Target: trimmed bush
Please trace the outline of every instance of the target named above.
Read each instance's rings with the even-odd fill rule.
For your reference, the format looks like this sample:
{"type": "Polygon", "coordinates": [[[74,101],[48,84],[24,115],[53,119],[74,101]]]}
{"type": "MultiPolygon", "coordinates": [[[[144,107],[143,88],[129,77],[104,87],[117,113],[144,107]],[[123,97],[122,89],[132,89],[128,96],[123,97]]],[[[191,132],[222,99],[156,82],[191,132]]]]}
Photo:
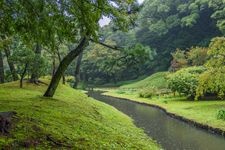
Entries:
{"type": "Polygon", "coordinates": [[[140,93],[139,92],[139,97],[147,98],[151,98],[156,95],[157,91],[157,89],[153,87],[148,87],[150,88],[146,88],[142,89],[140,93]]]}
{"type": "Polygon", "coordinates": [[[163,89],[158,89],[154,87],[148,87],[150,88],[146,88],[142,89],[140,93],[139,92],[139,97],[150,98],[154,97],[152,96],[156,96],[165,95],[171,93],[171,90],[165,88],[163,89]]]}
{"type": "Polygon", "coordinates": [[[74,83],[75,81],[74,76],[66,76],[65,79],[66,77],[66,82],[74,83]]]}
{"type": "Polygon", "coordinates": [[[207,69],[204,67],[201,66],[197,67],[190,67],[182,69],[176,72],[169,75],[168,78],[168,84],[169,90],[170,88],[172,92],[178,92],[179,94],[183,94],[186,96],[194,98],[196,94],[196,90],[198,85],[199,75],[205,71],[207,69]]]}
{"type": "Polygon", "coordinates": [[[218,111],[217,115],[217,119],[225,120],[225,109],[222,109],[218,111]]]}

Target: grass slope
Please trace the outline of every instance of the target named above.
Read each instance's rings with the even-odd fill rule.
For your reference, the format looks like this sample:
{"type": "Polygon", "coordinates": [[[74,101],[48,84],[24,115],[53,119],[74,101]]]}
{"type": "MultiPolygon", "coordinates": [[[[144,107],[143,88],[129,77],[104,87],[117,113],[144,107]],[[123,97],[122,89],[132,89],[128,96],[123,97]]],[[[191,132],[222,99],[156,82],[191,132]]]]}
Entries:
{"type": "Polygon", "coordinates": [[[43,98],[42,95],[47,86],[37,86],[26,83],[23,89],[18,88],[18,83],[14,82],[0,85],[0,111],[15,111],[18,113],[9,136],[0,135],[0,149],[15,149],[27,147],[30,148],[43,149],[45,148],[52,149],[61,147],[61,149],[121,149],[159,149],[157,145],[143,133],[143,131],[135,126],[130,118],[118,111],[112,107],[87,97],[86,95],[65,85],[60,85],[54,98],[55,99],[43,98]]]}
{"type": "Polygon", "coordinates": [[[165,78],[167,73],[168,72],[160,72],[156,73],[144,79],[137,82],[134,82],[134,83],[121,86],[120,88],[125,89],[133,89],[144,88],[151,87],[162,88],[167,87],[167,83],[165,78]]]}
{"type": "Polygon", "coordinates": [[[102,85],[103,84],[99,85],[91,85],[96,88],[96,87],[100,88],[115,87],[119,87],[123,85],[128,84],[134,83],[144,79],[145,77],[146,79],[146,75],[142,75],[144,76],[141,76],[135,79],[122,81],[119,81],[115,83],[109,82],[111,83],[106,83],[102,85]]]}

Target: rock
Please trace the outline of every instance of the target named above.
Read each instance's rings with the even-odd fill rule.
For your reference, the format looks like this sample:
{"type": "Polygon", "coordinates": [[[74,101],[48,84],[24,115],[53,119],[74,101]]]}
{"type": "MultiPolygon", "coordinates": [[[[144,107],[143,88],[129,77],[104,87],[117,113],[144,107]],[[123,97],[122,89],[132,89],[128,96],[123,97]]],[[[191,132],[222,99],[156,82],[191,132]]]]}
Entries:
{"type": "Polygon", "coordinates": [[[0,112],[0,133],[5,135],[8,134],[9,134],[9,130],[12,124],[12,120],[13,116],[15,116],[17,113],[13,111],[9,111],[11,112],[0,112]]]}

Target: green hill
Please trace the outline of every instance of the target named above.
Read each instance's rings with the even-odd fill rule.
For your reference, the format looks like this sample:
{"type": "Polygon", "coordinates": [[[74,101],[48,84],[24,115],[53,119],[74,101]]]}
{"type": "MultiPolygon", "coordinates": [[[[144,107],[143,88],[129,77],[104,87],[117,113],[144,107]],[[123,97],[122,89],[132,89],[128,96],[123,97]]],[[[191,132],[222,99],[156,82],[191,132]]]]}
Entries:
{"type": "Polygon", "coordinates": [[[47,86],[42,85],[38,86],[36,85],[25,83],[23,89],[18,88],[18,82],[14,82],[0,85],[0,112],[12,111],[16,111],[18,115],[13,119],[12,127],[8,135],[0,135],[0,149],[21,149],[19,148],[56,149],[58,148],[63,149],[113,149],[158,149],[157,144],[147,137],[142,130],[136,127],[135,126],[130,118],[110,106],[88,97],[81,92],[64,85],[60,85],[54,98],[53,99],[41,97],[47,86]]]}
{"type": "Polygon", "coordinates": [[[125,89],[130,89],[145,88],[151,87],[160,88],[166,88],[167,86],[167,82],[165,78],[167,74],[167,72],[160,72],[156,73],[140,81],[130,84],[125,85],[120,87],[120,88],[125,89]]]}

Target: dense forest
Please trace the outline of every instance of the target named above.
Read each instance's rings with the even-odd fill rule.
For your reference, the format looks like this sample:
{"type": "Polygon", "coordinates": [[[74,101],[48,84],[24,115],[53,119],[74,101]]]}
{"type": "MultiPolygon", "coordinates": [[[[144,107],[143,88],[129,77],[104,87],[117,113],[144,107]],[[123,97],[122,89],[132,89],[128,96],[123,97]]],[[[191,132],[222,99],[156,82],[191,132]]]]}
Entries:
{"type": "MultiPolygon", "coordinates": [[[[211,111],[205,113],[212,116],[211,112],[218,111],[214,116],[221,121],[215,121],[213,116],[209,126],[224,130],[225,110],[224,105],[217,101],[225,100],[225,0],[146,0],[142,1],[136,0],[28,0],[0,0],[0,106],[0,131],[0,149],[3,144],[5,149],[12,148],[22,144],[14,139],[18,138],[24,142],[25,137],[18,134],[25,135],[25,126],[30,127],[32,138],[35,129],[31,126],[32,116],[28,122],[24,114],[34,115],[30,109],[37,109],[43,105],[45,106],[37,111],[36,117],[40,117],[42,111],[46,112],[51,110],[41,101],[47,99],[48,105],[57,106],[52,109],[52,118],[60,116],[55,116],[59,110],[55,108],[61,109],[58,99],[68,104],[68,109],[64,108],[60,111],[64,111],[69,114],[82,112],[81,114],[86,117],[85,123],[96,121],[99,127],[105,128],[104,121],[97,117],[105,116],[106,122],[110,125],[108,112],[114,111],[101,104],[93,102],[78,90],[89,90],[95,88],[99,90],[108,91],[108,95],[136,100],[169,110],[177,107],[177,114],[187,118],[205,124],[204,119],[196,117],[196,113],[203,114],[193,109],[193,118],[188,118],[185,111],[179,111],[175,98],[193,102],[197,99],[199,103],[205,100],[214,100],[218,107],[214,107],[209,104],[211,111]],[[14,137],[10,137],[12,141],[2,138],[1,134],[8,132],[11,121],[11,117],[15,114],[11,110],[17,111],[22,117],[20,124],[13,132],[14,137]],[[40,101],[36,105],[29,101],[27,113],[20,108],[25,107],[25,100],[30,101],[34,96],[40,101]],[[9,99],[23,100],[24,107],[13,103],[9,99]],[[75,105],[71,100],[74,97],[78,97],[75,105]],[[49,102],[52,97],[57,100],[53,104],[49,102]],[[109,20],[109,22],[103,25],[99,22],[109,20]],[[145,101],[146,99],[160,99],[156,101],[145,101]],[[80,107],[75,113],[73,107],[80,107]],[[82,99],[88,100],[88,102],[79,101],[82,99]],[[7,96],[8,91],[14,93],[7,96]],[[11,87],[15,88],[15,94],[11,87]],[[87,114],[81,110],[87,110],[87,114]],[[112,90],[104,88],[113,88],[112,90]]],[[[129,127],[123,131],[133,128],[134,132],[130,136],[139,139],[143,138],[137,146],[132,145],[133,141],[127,136],[117,134],[127,140],[127,147],[137,149],[142,147],[156,149],[160,147],[152,141],[147,139],[144,133],[135,127],[127,117],[122,124],[129,127]]],[[[52,134],[53,138],[60,139],[58,141],[47,135],[47,140],[57,146],[71,148],[61,143],[76,145],[78,143],[66,143],[62,133],[53,131],[49,128],[45,131],[52,134]]],[[[95,146],[93,138],[90,143],[84,143],[93,135],[87,134],[85,140],[79,138],[81,145],[75,148],[87,148],[89,144],[97,149],[99,145],[107,144],[105,148],[112,148],[109,141],[100,142],[95,146]]],[[[114,148],[124,148],[113,135],[110,139],[116,143],[114,148]]],[[[120,113],[116,112],[115,122],[122,118],[120,113]]],[[[61,128],[58,123],[53,121],[53,128],[61,128]]],[[[114,123],[106,132],[111,132],[111,128],[119,128],[114,123]]],[[[40,129],[44,123],[46,118],[50,119],[46,115],[41,122],[40,129]]],[[[61,116],[62,123],[65,127],[66,118],[61,116]]],[[[106,134],[100,133],[99,142],[106,134]]],[[[43,138],[45,133],[43,129],[39,138],[43,138]]],[[[86,134],[88,127],[82,130],[82,134],[86,134]]],[[[77,132],[75,136],[67,137],[71,140],[78,136],[77,132]]],[[[42,143],[40,149],[46,143],[41,140],[37,143],[42,143]]],[[[65,131],[69,133],[76,128],[71,128],[65,131]]],[[[35,143],[29,142],[30,147],[35,147],[35,143]]],[[[190,104],[186,109],[195,108],[190,104]]],[[[178,105],[187,106],[181,101],[178,105]]],[[[94,131],[96,127],[90,126],[94,131]]]]}
{"type": "Polygon", "coordinates": [[[212,1],[168,1],[170,0],[164,2],[147,0],[141,5],[133,9],[140,11],[136,15],[136,19],[130,28],[128,32],[124,32],[117,30],[113,23],[113,22],[103,28],[101,40],[116,47],[122,48],[119,52],[115,52],[109,48],[97,45],[91,46],[92,52],[85,54],[83,65],[81,69],[86,79],[90,78],[90,82],[99,82],[99,84],[110,82],[115,82],[123,80],[134,79],[142,75],[148,75],[154,72],[161,71],[165,71],[169,69],[172,61],[172,53],[178,49],[182,49],[182,51],[188,51],[189,48],[198,46],[201,47],[207,47],[213,37],[224,35],[224,17],[223,12],[224,5],[222,1],[215,3],[212,1]],[[86,60],[90,57],[94,59],[88,59],[92,61],[86,60]],[[95,51],[99,50],[99,54],[95,51]]]}

